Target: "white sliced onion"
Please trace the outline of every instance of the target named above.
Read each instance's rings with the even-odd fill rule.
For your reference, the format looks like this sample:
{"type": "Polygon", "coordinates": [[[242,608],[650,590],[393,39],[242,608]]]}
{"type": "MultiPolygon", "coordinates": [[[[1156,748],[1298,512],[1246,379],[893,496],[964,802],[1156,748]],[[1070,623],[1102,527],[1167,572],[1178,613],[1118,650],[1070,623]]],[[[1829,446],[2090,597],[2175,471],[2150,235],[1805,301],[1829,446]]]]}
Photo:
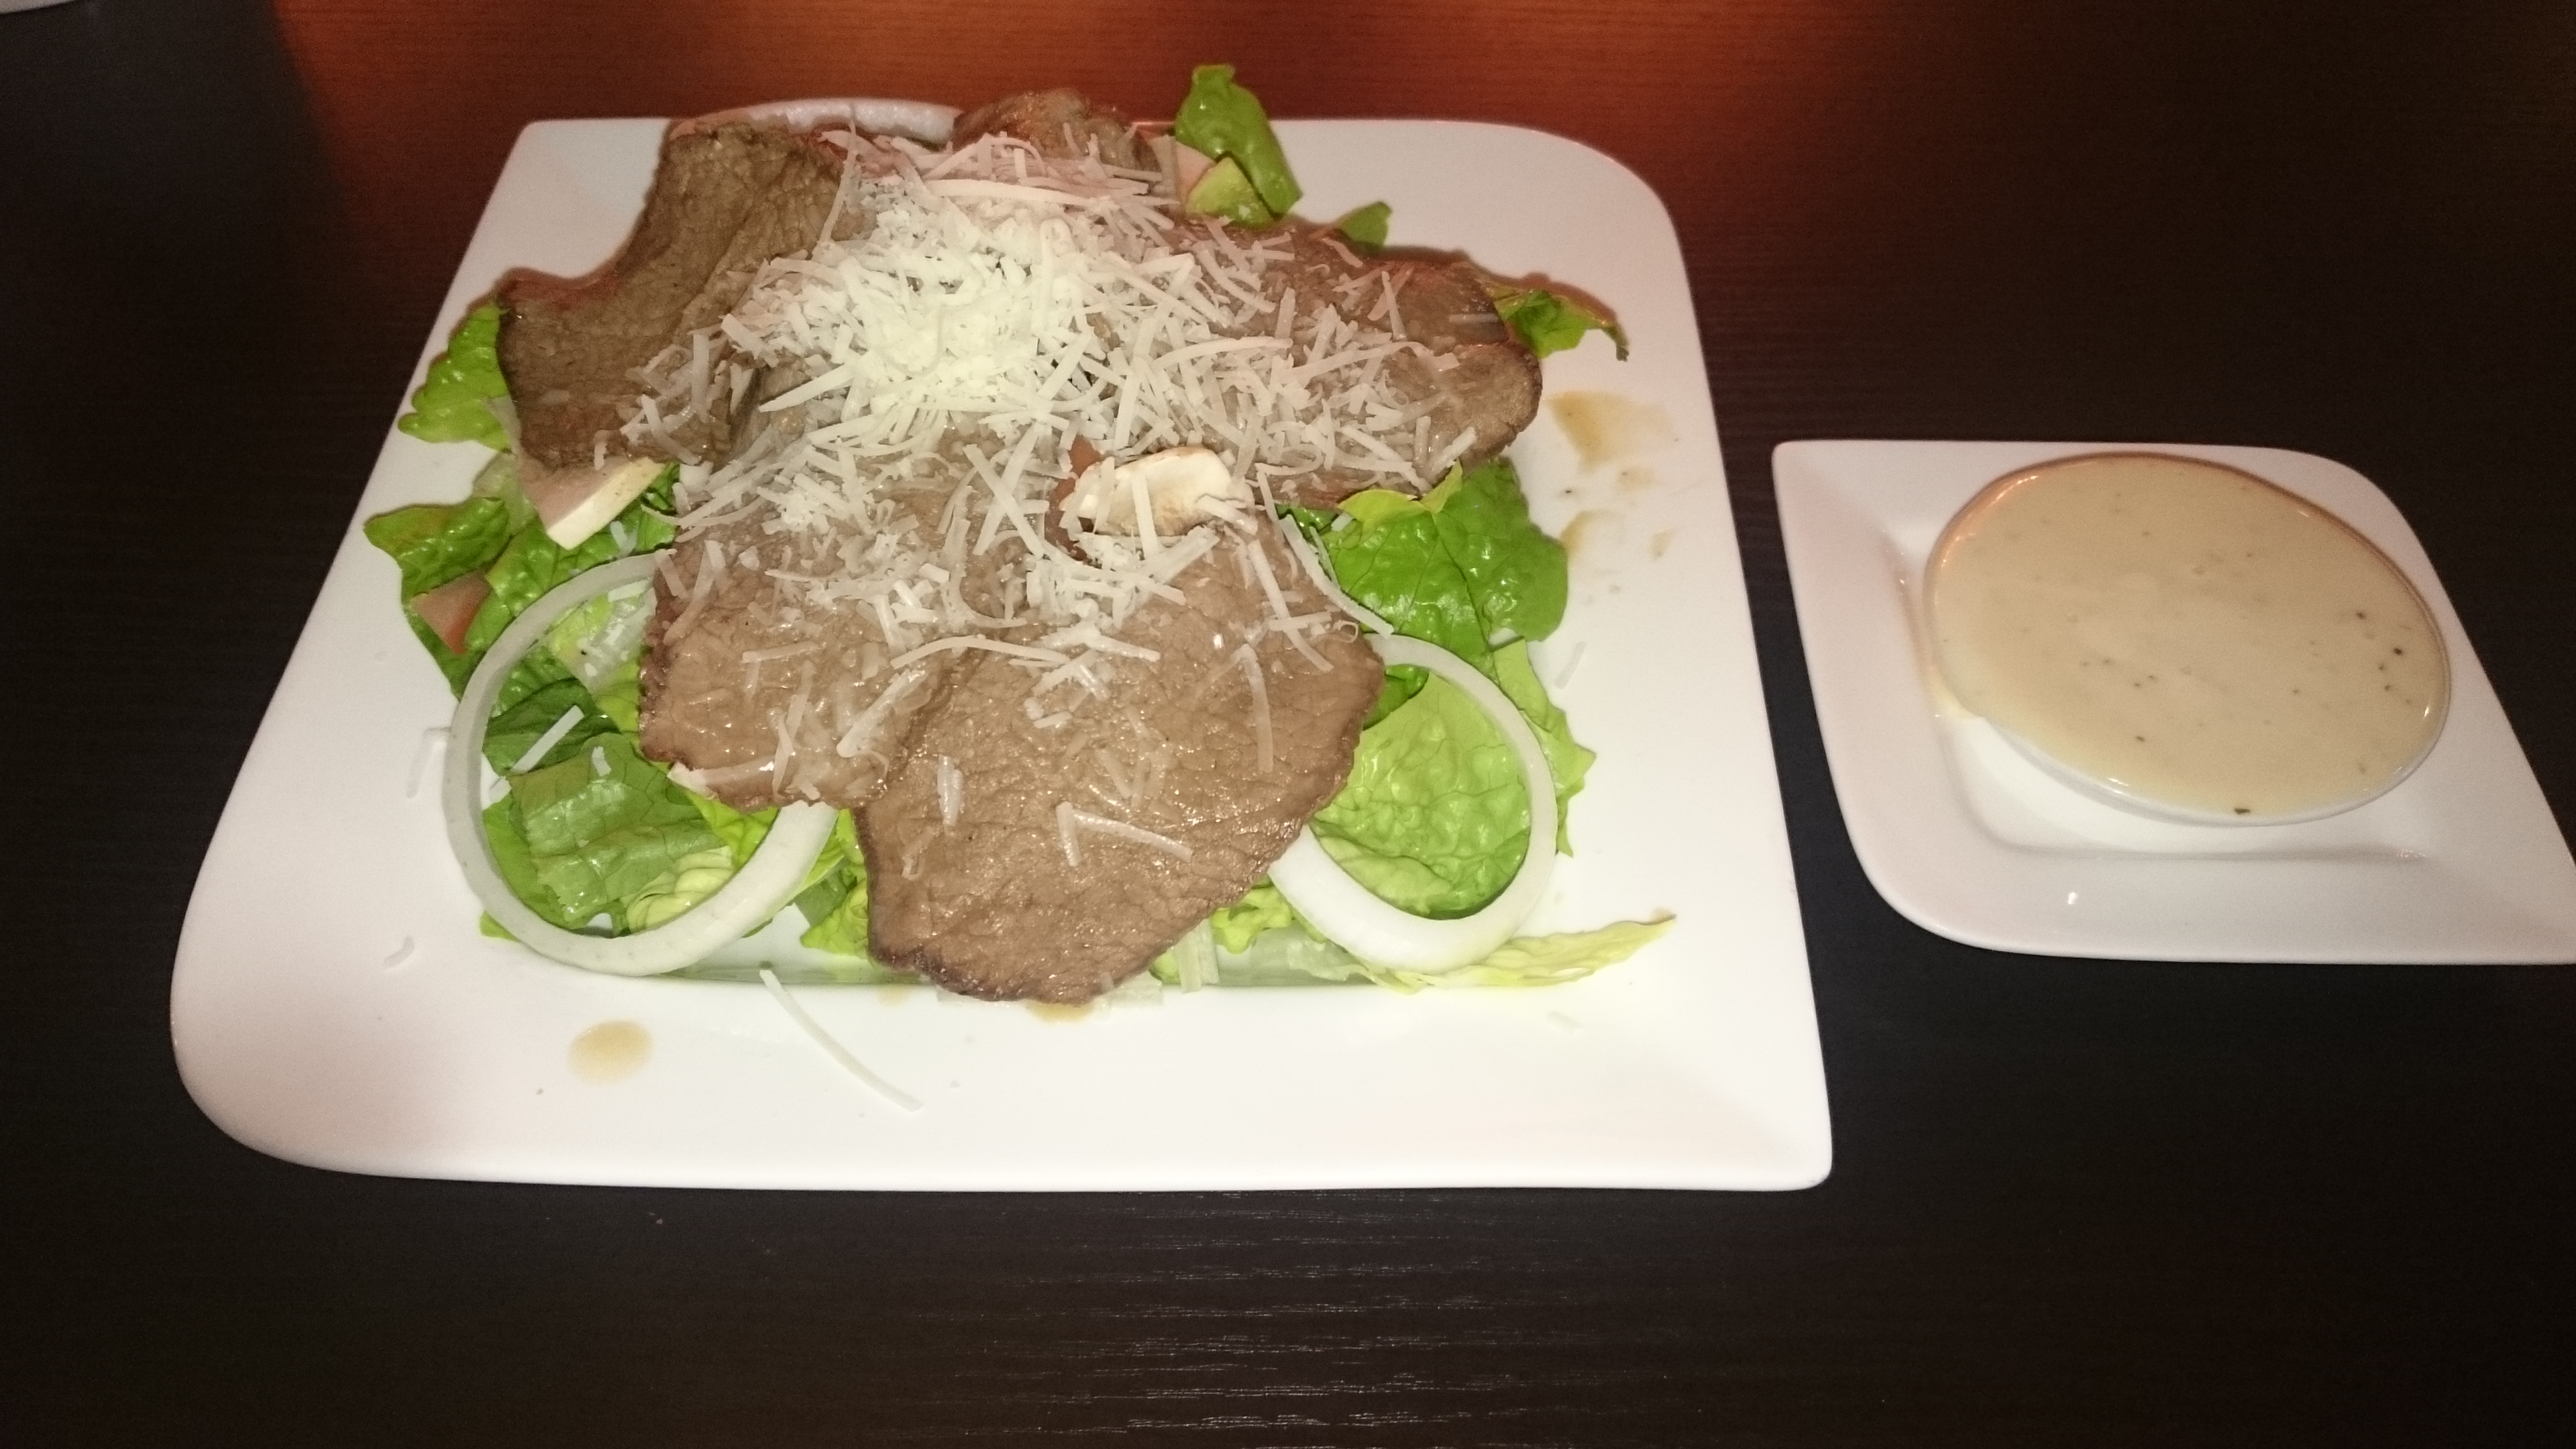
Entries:
{"type": "Polygon", "coordinates": [[[1529,800],[1530,831],[1520,870],[1497,898],[1477,913],[1453,920],[1415,916],[1379,898],[1353,878],[1325,850],[1308,826],[1270,870],[1270,879],[1289,903],[1324,935],[1370,965],[1429,974],[1453,970],[1483,959],[1510,939],[1543,897],[1556,853],[1557,813],[1554,781],[1535,731],[1499,687],[1460,657],[1427,642],[1394,635],[1370,635],[1368,641],[1388,664],[1419,666],[1459,687],[1493,719],[1517,754],[1529,800]]]}
{"type": "Polygon", "coordinates": [[[837,812],[828,805],[801,802],[784,806],[754,855],[712,897],[663,926],[613,939],[564,930],[541,918],[509,889],[493,856],[477,799],[483,739],[497,694],[520,658],[569,610],[612,589],[653,578],[656,555],[640,555],[598,566],[532,602],[497,639],[466,685],[450,727],[441,789],[449,839],[469,885],[487,912],[526,947],[558,962],[608,974],[646,977],[681,969],[752,930],[791,900],[831,836],[837,812]]]}

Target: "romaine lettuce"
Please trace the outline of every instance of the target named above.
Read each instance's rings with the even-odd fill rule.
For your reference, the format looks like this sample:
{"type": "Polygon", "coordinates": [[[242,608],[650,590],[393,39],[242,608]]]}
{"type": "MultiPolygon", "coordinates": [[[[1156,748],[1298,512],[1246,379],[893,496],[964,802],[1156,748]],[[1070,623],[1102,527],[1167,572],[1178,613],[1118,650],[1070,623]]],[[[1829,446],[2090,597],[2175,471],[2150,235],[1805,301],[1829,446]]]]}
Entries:
{"type": "Polygon", "coordinates": [[[1443,544],[1466,583],[1490,639],[1507,635],[1530,640],[1547,638],[1561,624],[1568,599],[1568,567],[1564,547],[1531,521],[1515,468],[1508,459],[1497,458],[1471,470],[1457,468],[1423,500],[1433,516],[1443,544]]]}
{"type": "Polygon", "coordinates": [[[1296,925],[1296,914],[1279,891],[1265,882],[1257,885],[1236,905],[1220,909],[1209,920],[1216,944],[1226,950],[1240,952],[1264,931],[1296,925]]]}
{"type": "Polygon", "coordinates": [[[486,304],[470,312],[455,331],[447,348],[432,360],[423,383],[411,396],[412,409],[397,420],[399,430],[428,442],[474,441],[499,450],[510,446],[508,434],[487,401],[507,396],[507,385],[497,359],[497,333],[501,313],[497,304],[486,304]]]}
{"type": "MultiPolygon", "coordinates": [[[[568,930],[580,927],[589,917],[570,917],[538,875],[527,844],[516,817],[513,801],[506,795],[483,810],[482,822],[499,873],[515,895],[541,917],[568,930]]],[[[482,933],[505,939],[514,939],[488,913],[482,917],[482,933]]]]}
{"type": "MultiPolygon", "coordinates": [[[[1310,822],[1320,843],[1353,877],[1383,899],[1415,914],[1437,917],[1464,915],[1484,906],[1508,884],[1525,854],[1530,809],[1516,758],[1502,733],[1462,691],[1435,678],[1364,728],[1347,784],[1310,822]]],[[[1527,644],[1517,642],[1491,654],[1486,669],[1528,720],[1548,761],[1558,800],[1558,850],[1571,853],[1567,808],[1595,755],[1575,742],[1527,661],[1527,644]]],[[[1243,949],[1224,934],[1243,929],[1220,912],[1220,939],[1231,949],[1243,949]]],[[[1245,913],[1266,886],[1228,912],[1245,913]]],[[[1254,913],[1230,918],[1286,924],[1254,913]]]]}
{"type": "Polygon", "coordinates": [[[1382,616],[1397,632],[1428,641],[1471,661],[1481,660],[1488,648],[1489,634],[1468,581],[1450,553],[1429,503],[1391,490],[1376,489],[1354,494],[1339,506],[1350,522],[1330,529],[1318,540],[1343,591],[1382,616]]]}
{"type": "Polygon", "coordinates": [[[1498,728],[1465,692],[1435,676],[1414,698],[1362,734],[1346,785],[1309,823],[1321,845],[1356,880],[1382,899],[1417,916],[1451,917],[1472,913],[1502,891],[1522,863],[1529,826],[1529,810],[1518,758],[1498,728]]]}
{"type": "Polygon", "coordinates": [[[651,589],[639,586],[634,594],[620,599],[613,593],[600,595],[569,611],[548,630],[545,641],[548,653],[588,690],[597,707],[623,731],[633,733],[639,726],[639,653],[656,603],[651,589]]]}
{"type": "Polygon", "coordinates": [[[1371,489],[1345,499],[1338,511],[1350,521],[1322,523],[1332,516],[1299,509],[1296,519],[1324,554],[1345,593],[1383,616],[1400,633],[1432,642],[1482,666],[1496,640],[1545,638],[1561,624],[1568,596],[1568,569],[1563,547],[1531,521],[1514,466],[1498,458],[1472,469],[1456,468],[1420,499],[1393,490],[1371,489]]]}
{"type": "Polygon", "coordinates": [[[675,919],[712,897],[737,871],[729,851],[719,844],[679,858],[663,873],[625,904],[622,922],[629,933],[652,929],[675,919]]]}
{"type": "Polygon", "coordinates": [[[1589,931],[1512,939],[1480,962],[1448,972],[1428,974],[1365,967],[1369,979],[1400,990],[1417,990],[1430,987],[1483,987],[1546,986],[1578,979],[1624,960],[1669,929],[1673,918],[1666,916],[1647,921],[1622,921],[1589,931]]]}
{"type": "Polygon", "coordinates": [[[559,669],[529,669],[524,662],[504,688],[504,699],[485,731],[484,754],[496,772],[506,772],[569,711],[578,711],[578,718],[537,763],[536,769],[568,760],[601,737],[620,733],[620,727],[600,710],[585,688],[559,669]]]}
{"type": "Polygon", "coordinates": [[[361,530],[369,541],[394,559],[401,572],[401,594],[405,602],[463,575],[489,566],[510,540],[513,530],[507,507],[496,499],[473,497],[455,504],[424,504],[396,509],[369,519],[361,530]]]}
{"type": "Polygon", "coordinates": [[[806,947],[848,956],[868,956],[868,893],[866,865],[853,833],[824,852],[828,868],[796,901],[809,924],[799,941],[806,947]]]}
{"type": "Polygon", "coordinates": [[[1497,287],[1490,289],[1498,314],[1536,355],[1542,357],[1577,346],[1589,331],[1599,330],[1611,338],[1619,360],[1626,360],[1629,345],[1616,320],[1583,304],[1543,288],[1497,287]]]}
{"type": "MultiPolygon", "coordinates": [[[[835,910],[842,910],[856,923],[858,947],[847,954],[864,954],[865,934],[864,860],[856,840],[854,815],[845,809],[838,814],[832,834],[799,887],[794,900],[811,925],[835,910]],[[860,891],[855,904],[847,898],[853,887],[860,891]]],[[[687,798],[730,855],[726,876],[750,861],[778,817],[775,806],[745,813],[709,796],[687,791],[687,798]]],[[[814,939],[810,929],[805,943],[823,949],[842,949],[814,939]]]]}
{"type": "Polygon", "coordinates": [[[557,923],[575,927],[603,912],[615,912],[656,884],[683,859],[723,845],[690,802],[690,794],[671,783],[659,767],[638,755],[631,737],[610,732],[572,758],[510,778],[509,802],[536,876],[563,913],[557,923]]]}

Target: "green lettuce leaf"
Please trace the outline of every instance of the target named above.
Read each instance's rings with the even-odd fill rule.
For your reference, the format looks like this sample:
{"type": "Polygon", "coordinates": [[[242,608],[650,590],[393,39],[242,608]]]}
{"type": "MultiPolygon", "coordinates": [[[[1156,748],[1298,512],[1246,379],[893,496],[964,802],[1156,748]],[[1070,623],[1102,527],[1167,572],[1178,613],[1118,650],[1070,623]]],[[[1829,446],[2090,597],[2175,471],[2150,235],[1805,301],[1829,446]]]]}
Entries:
{"type": "Polygon", "coordinates": [[[605,736],[620,735],[620,727],[600,709],[579,682],[557,670],[531,669],[524,661],[504,687],[505,696],[516,696],[500,706],[485,730],[484,755],[496,771],[505,773],[569,711],[579,713],[575,724],[546,751],[533,768],[541,769],[582,757],[586,766],[589,747],[605,736]]]}
{"type": "Polygon", "coordinates": [[[639,586],[635,593],[619,599],[617,589],[595,597],[569,611],[548,630],[544,641],[549,654],[585,686],[598,708],[623,731],[631,734],[639,727],[639,684],[641,647],[656,603],[651,589],[639,586]]]}
{"type": "MultiPolygon", "coordinates": [[[[810,923],[842,901],[841,890],[835,880],[863,880],[864,861],[857,843],[853,813],[846,810],[838,812],[831,835],[796,892],[795,900],[810,923]]],[[[745,813],[707,795],[681,791],[707,827],[728,851],[733,870],[747,864],[765,839],[779,813],[775,806],[745,813]]]]}
{"type": "MultiPolygon", "coordinates": [[[[852,831],[825,850],[825,859],[834,863],[819,880],[798,898],[798,905],[810,924],[799,940],[809,948],[855,957],[867,957],[869,950],[867,905],[869,898],[865,860],[852,831]]],[[[852,819],[845,811],[844,822],[852,819]]]]}
{"type": "Polygon", "coordinates": [[[1565,548],[1531,521],[1515,467],[1508,459],[1496,458],[1471,470],[1456,469],[1425,498],[1444,546],[1470,592],[1489,639],[1509,635],[1524,639],[1544,639],[1561,625],[1569,594],[1569,572],[1565,548]]]}
{"type": "Polygon", "coordinates": [[[489,303],[470,312],[455,331],[447,348],[432,360],[423,383],[411,396],[412,409],[397,419],[398,429],[429,442],[474,441],[499,450],[509,447],[508,435],[486,401],[507,396],[507,385],[496,357],[500,307],[489,303]]]}
{"type": "Polygon", "coordinates": [[[1388,241],[1391,208],[1387,202],[1379,201],[1357,208],[1346,214],[1335,223],[1335,229],[1361,251],[1371,253],[1381,250],[1388,241]]]}
{"type": "Polygon", "coordinates": [[[1542,357],[1577,346],[1588,332],[1599,330],[1611,338],[1619,360],[1626,360],[1629,345],[1616,320],[1573,300],[1542,288],[1498,288],[1490,289],[1498,314],[1536,355],[1542,357]]]}
{"type": "Polygon", "coordinates": [[[536,518],[536,508],[526,497],[521,485],[516,455],[508,451],[494,456],[478,473],[471,487],[471,497],[492,499],[501,502],[508,512],[509,532],[514,534],[536,518]]]}
{"type": "Polygon", "coordinates": [[[455,654],[410,608],[410,601],[430,590],[493,563],[513,537],[535,517],[518,486],[514,457],[502,452],[477,475],[470,498],[455,504],[428,504],[399,508],[366,521],[361,533],[393,559],[401,572],[400,590],[407,623],[458,690],[472,667],[472,657],[455,654]]]}
{"type": "Polygon", "coordinates": [[[823,849],[811,865],[797,893],[800,898],[821,889],[826,881],[837,874],[848,873],[855,882],[863,882],[865,865],[855,832],[855,816],[850,810],[838,811],[833,829],[823,849]]]}
{"type": "MultiPolygon", "coordinates": [[[[484,809],[482,820],[500,876],[516,896],[542,918],[566,929],[578,929],[589,917],[572,917],[541,879],[519,825],[513,800],[506,796],[484,809]]],[[[487,915],[485,934],[510,939],[506,930],[487,915]]]]}
{"type": "Polygon", "coordinates": [[[680,859],[723,845],[692,804],[688,792],[671,783],[660,767],[640,757],[630,737],[609,733],[579,756],[511,778],[509,799],[537,876],[575,924],[618,909],[656,884],[680,859]]]}
{"type": "Polygon", "coordinates": [[[680,857],[660,876],[624,904],[624,926],[630,932],[652,929],[675,919],[712,897],[736,872],[729,852],[720,844],[680,857]]]}
{"type": "MultiPolygon", "coordinates": [[[[709,847],[673,862],[665,872],[625,904],[626,929],[643,930],[666,923],[711,898],[747,862],[776,820],[776,809],[743,813],[712,799],[674,785],[716,840],[709,847]]],[[[842,810],[825,845],[793,899],[811,922],[845,902],[854,877],[849,862],[858,858],[852,814],[842,810]]],[[[864,954],[864,896],[859,903],[864,954]]],[[[818,945],[809,929],[805,944],[818,945]]]]}
{"type": "Polygon", "coordinates": [[[1174,115],[1173,138],[1215,159],[1235,161],[1270,213],[1287,215],[1302,195],[1264,110],[1253,93],[1235,83],[1232,65],[1203,65],[1194,69],[1189,93],[1174,115]]]}
{"type": "Polygon", "coordinates": [[[777,812],[775,807],[752,812],[739,811],[721,801],[690,791],[687,798],[708,827],[730,851],[735,868],[747,864],[775,820],[777,812]]]}
{"type": "Polygon", "coordinates": [[[1419,500],[1394,490],[1375,489],[1353,494],[1338,509],[1349,521],[1317,524],[1310,509],[1291,515],[1328,560],[1338,584],[1357,601],[1384,616],[1398,632],[1439,645],[1481,666],[1496,639],[1543,639],[1561,625],[1570,589],[1565,549],[1531,521],[1515,468],[1507,459],[1496,459],[1471,470],[1458,468],[1419,500]]]}
{"type": "Polygon", "coordinates": [[[1489,636],[1468,580],[1447,548],[1431,503],[1389,490],[1375,489],[1351,495],[1339,508],[1352,522],[1326,531],[1320,540],[1337,583],[1354,599],[1383,616],[1397,632],[1430,642],[1475,662],[1487,653],[1489,636]]]}
{"type": "Polygon", "coordinates": [[[1468,914],[1488,903],[1511,881],[1525,852],[1530,816],[1517,756],[1500,731],[1464,691],[1434,676],[1415,697],[1362,734],[1347,784],[1309,823],[1322,847],[1371,893],[1413,914],[1440,918],[1468,914]]]}
{"type": "Polygon", "coordinates": [[[1297,917],[1283,895],[1265,880],[1251,889],[1238,904],[1218,910],[1209,920],[1216,944],[1226,950],[1240,952],[1265,931],[1295,925],[1297,917]]]}
{"type": "Polygon", "coordinates": [[[1363,721],[1363,729],[1376,725],[1419,693],[1430,676],[1428,671],[1418,666],[1395,665],[1387,667],[1379,698],[1363,721]]]}
{"type": "Polygon", "coordinates": [[[406,601],[492,563],[509,541],[513,530],[506,505],[494,499],[476,497],[454,504],[422,504],[396,509],[369,519],[361,529],[368,541],[392,557],[401,571],[401,596],[406,601]]]}

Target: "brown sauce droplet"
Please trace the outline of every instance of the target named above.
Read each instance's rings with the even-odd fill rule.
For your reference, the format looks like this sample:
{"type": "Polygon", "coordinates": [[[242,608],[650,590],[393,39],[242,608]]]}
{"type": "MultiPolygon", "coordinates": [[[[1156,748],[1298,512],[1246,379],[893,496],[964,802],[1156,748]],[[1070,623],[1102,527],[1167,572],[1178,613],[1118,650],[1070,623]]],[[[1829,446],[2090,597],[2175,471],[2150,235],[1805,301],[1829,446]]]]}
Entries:
{"type": "Polygon", "coordinates": [[[641,1070],[650,1058],[653,1044],[650,1033],[638,1023],[622,1020],[603,1022],[585,1031],[574,1039],[567,1054],[570,1067],[575,1077],[595,1085],[619,1082],[641,1070]]]}
{"type": "Polygon", "coordinates": [[[1667,413],[1658,404],[1642,403],[1619,394],[1593,391],[1575,391],[1560,394],[1550,399],[1549,408],[1577,450],[1582,468],[1588,471],[1604,464],[1634,457],[1673,442],[1677,436],[1667,413]]]}
{"type": "Polygon", "coordinates": [[[1583,510],[1570,520],[1560,535],[1560,541],[1570,559],[1586,558],[1588,553],[1598,553],[1606,546],[1610,536],[1616,532],[1617,517],[1603,510],[1583,510]]]}

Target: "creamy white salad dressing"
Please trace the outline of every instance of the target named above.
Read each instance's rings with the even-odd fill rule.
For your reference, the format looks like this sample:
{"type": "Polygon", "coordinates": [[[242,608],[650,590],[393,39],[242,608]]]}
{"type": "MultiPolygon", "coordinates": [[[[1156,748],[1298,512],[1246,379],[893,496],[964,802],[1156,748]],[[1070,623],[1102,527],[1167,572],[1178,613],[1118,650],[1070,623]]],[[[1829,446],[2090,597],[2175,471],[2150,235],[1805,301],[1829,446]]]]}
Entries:
{"type": "Polygon", "coordinates": [[[2067,767],[2150,803],[2248,821],[2308,817],[2371,797],[2410,769],[2438,734],[2449,697],[2448,663],[2431,613],[2394,563],[2336,517],[2254,476],[2215,464],[2153,454],[2104,454],[2046,463],[1990,484],[1951,521],[1935,549],[1926,580],[1930,632],[1942,677],[1965,706],[2067,767]]]}

